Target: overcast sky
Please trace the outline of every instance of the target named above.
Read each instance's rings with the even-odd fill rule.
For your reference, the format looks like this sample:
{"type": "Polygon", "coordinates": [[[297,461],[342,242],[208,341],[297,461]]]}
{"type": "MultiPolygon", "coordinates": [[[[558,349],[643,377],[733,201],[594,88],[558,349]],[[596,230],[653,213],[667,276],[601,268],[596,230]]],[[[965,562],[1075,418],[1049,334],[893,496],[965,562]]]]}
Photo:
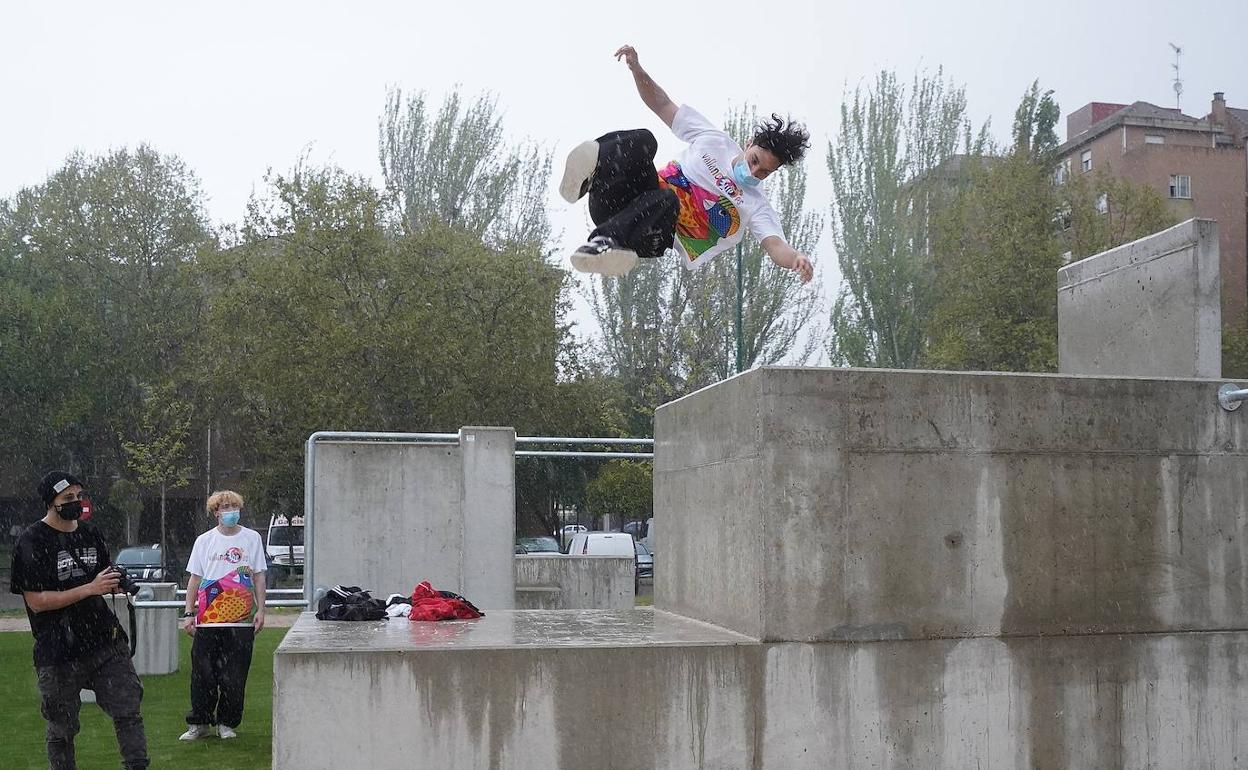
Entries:
{"type": "MultiPolygon", "coordinates": [[[[743,101],[806,120],[813,136],[807,204],[826,210],[832,194],[824,159],[843,93],[888,67],[907,81],[916,69],[943,66],[948,77],[965,85],[975,123],[991,117],[996,137],[1005,137],[1020,95],[1034,78],[1055,91],[1064,115],[1090,101],[1147,101],[1173,107],[1171,41],[1183,46],[1184,112],[1204,116],[1213,90],[1224,90],[1231,106],[1248,107],[1248,68],[1244,52],[1248,5],[1242,0],[1126,1],[899,0],[847,3],[836,0],[720,0],[716,2],[501,2],[490,0],[451,2],[50,2],[0,5],[0,198],[45,180],[75,148],[91,153],[143,142],[183,158],[200,178],[214,222],[237,222],[267,169],[288,170],[301,156],[378,178],[377,123],[388,85],[428,92],[435,104],[457,84],[467,94],[492,91],[513,139],[541,142],[561,157],[576,143],[614,128],[646,126],[660,136],[660,160],[673,158],[681,146],[637,98],[629,72],[610,55],[622,42],[635,45],[646,68],[675,101],[690,103],[714,119],[743,101]]],[[[583,241],[588,222],[583,203],[569,208],[551,185],[550,206],[563,253],[583,241]]],[[[827,237],[814,255],[829,298],[840,278],[827,237]]],[[[587,327],[591,322],[582,304],[576,316],[587,327]]]]}

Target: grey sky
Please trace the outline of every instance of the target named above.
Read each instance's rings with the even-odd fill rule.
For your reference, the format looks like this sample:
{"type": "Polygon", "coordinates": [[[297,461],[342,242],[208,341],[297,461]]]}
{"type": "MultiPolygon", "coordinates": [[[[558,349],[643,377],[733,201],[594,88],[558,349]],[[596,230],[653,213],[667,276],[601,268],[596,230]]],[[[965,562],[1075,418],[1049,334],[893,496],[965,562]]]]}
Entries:
{"type": "MultiPolygon", "coordinates": [[[[1033,79],[1056,91],[1064,115],[1091,100],[1173,104],[1170,40],[1183,46],[1184,112],[1204,115],[1214,90],[1224,90],[1231,106],[1248,107],[1248,72],[1243,55],[1248,6],[1240,0],[1051,2],[891,0],[857,3],[805,0],[589,3],[495,1],[326,3],[304,2],[126,3],[72,2],[5,3],[0,10],[0,197],[42,181],[75,148],[91,152],[142,142],[182,157],[199,174],[213,220],[236,223],[267,168],[288,169],[302,155],[377,178],[376,131],[387,85],[428,92],[435,101],[457,84],[467,93],[494,91],[511,137],[541,142],[555,150],[557,162],[577,142],[617,127],[647,126],[660,137],[660,160],[674,157],[680,145],[637,98],[628,70],[610,55],[623,42],[636,46],[642,63],[675,100],[719,118],[730,104],[754,103],[763,111],[787,112],[807,122],[814,136],[808,204],[826,210],[831,194],[824,158],[844,90],[892,67],[907,81],[917,67],[943,66],[948,77],[965,85],[975,122],[991,117],[996,136],[1006,137],[1018,98],[1033,79]]],[[[582,240],[587,220],[583,205],[567,207],[551,186],[550,205],[564,251],[582,240]]],[[[839,277],[827,238],[815,255],[830,298],[839,277]]],[[[576,318],[590,324],[582,304],[576,318]]]]}

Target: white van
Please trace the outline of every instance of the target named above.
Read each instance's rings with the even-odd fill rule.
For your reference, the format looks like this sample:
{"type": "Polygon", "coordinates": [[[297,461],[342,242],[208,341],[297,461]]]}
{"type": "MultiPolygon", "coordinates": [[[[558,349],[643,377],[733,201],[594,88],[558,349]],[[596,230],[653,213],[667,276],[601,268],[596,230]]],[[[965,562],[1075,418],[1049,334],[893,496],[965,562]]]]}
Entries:
{"type": "Polygon", "coordinates": [[[294,573],[301,573],[304,565],[304,517],[297,515],[288,520],[285,515],[275,515],[271,517],[266,540],[266,554],[275,578],[294,573]]]}
{"type": "Polygon", "coordinates": [[[624,532],[580,532],[573,535],[566,553],[570,555],[607,555],[636,557],[636,550],[632,535],[624,532]]]}

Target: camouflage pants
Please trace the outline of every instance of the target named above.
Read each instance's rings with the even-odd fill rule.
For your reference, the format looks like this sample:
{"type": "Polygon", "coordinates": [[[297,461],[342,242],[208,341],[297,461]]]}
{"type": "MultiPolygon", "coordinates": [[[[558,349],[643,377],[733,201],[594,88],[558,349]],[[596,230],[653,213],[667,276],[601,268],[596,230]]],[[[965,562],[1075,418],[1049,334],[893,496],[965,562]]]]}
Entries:
{"type": "Polygon", "coordinates": [[[135,770],[148,767],[149,762],[140,708],[143,690],[130,658],[128,647],[123,637],[122,642],[109,645],[81,659],[51,666],[36,667],[42,714],[47,721],[46,742],[49,763],[52,770],[76,770],[74,739],[79,730],[80,689],[93,689],[100,708],[113,720],[124,766],[128,770],[135,770]]]}

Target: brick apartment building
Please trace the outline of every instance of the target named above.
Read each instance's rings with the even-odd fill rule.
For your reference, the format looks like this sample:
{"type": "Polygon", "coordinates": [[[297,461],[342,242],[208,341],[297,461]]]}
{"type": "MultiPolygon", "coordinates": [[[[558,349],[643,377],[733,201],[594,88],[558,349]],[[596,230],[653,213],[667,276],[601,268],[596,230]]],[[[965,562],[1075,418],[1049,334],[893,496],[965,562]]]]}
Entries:
{"type": "Polygon", "coordinates": [[[1248,302],[1248,150],[1248,109],[1229,108],[1221,91],[1214,94],[1209,114],[1201,118],[1191,117],[1174,108],[1163,108],[1140,100],[1130,105],[1096,102],[1088,104],[1067,116],[1067,140],[1059,149],[1059,178],[1104,169],[1110,174],[1158,189],[1180,221],[1193,217],[1211,218],[1219,224],[1224,324],[1242,321],[1248,302]]]}

